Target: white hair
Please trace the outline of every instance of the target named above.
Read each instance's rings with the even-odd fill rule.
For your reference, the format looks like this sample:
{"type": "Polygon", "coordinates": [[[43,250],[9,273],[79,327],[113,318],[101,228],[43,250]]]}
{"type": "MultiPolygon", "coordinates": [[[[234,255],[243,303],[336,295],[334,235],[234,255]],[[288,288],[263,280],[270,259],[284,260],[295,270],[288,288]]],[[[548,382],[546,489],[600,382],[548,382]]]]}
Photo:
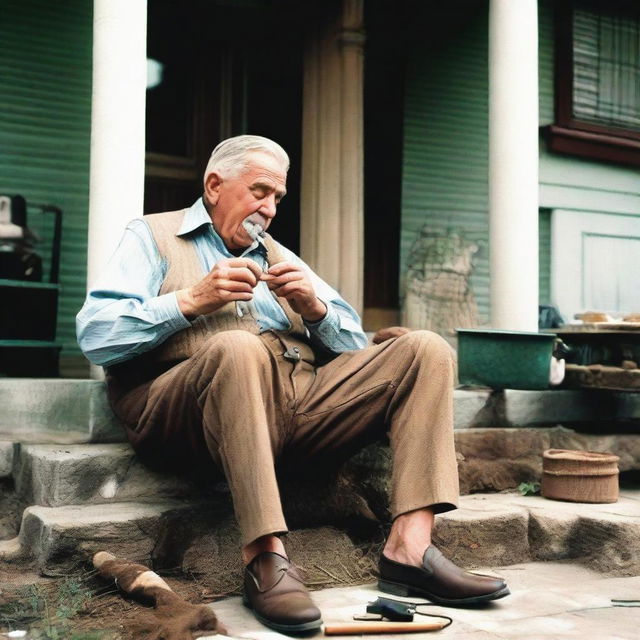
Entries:
{"type": "Polygon", "coordinates": [[[251,154],[258,152],[267,153],[276,159],[281,165],[285,173],[289,170],[289,158],[287,153],[279,144],[265,137],[252,135],[241,135],[224,140],[214,148],[207,165],[204,176],[214,172],[218,173],[224,178],[235,177],[250,165],[251,154]]]}

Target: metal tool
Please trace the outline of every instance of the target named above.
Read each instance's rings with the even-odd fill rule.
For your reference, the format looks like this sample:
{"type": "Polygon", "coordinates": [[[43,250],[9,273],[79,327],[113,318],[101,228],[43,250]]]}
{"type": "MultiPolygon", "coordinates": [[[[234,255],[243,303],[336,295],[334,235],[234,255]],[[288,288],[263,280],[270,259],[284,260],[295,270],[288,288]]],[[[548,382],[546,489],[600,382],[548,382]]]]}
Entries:
{"type": "MultiPolygon", "coordinates": [[[[242,223],[244,229],[254,242],[259,242],[265,249],[264,244],[265,231],[261,225],[249,219],[245,219],[242,223]]],[[[235,302],[237,316],[241,318],[246,315],[251,315],[251,302],[239,301],[239,300],[235,302]]]]}

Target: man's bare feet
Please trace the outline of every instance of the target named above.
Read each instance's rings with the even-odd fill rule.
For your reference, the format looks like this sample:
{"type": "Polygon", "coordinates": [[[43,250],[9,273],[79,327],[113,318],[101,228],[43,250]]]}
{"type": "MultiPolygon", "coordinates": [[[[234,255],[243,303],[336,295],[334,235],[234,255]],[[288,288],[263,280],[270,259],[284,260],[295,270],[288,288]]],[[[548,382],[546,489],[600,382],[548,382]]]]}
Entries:
{"type": "Polygon", "coordinates": [[[284,545],[281,539],[274,535],[266,535],[257,539],[242,548],[242,559],[245,566],[246,566],[259,554],[267,551],[274,552],[279,554],[286,558],[288,558],[284,545]]]}

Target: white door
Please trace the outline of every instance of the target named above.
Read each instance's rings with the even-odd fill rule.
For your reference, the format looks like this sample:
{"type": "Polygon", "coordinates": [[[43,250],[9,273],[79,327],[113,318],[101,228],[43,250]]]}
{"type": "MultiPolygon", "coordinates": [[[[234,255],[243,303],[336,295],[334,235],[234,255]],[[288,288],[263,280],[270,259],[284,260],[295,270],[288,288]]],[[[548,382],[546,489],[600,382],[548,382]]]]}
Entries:
{"type": "Polygon", "coordinates": [[[576,313],[590,310],[606,312],[617,318],[631,312],[640,313],[640,216],[594,213],[565,210],[554,210],[552,214],[551,239],[551,293],[553,304],[558,307],[567,322],[572,321],[576,313]]]}

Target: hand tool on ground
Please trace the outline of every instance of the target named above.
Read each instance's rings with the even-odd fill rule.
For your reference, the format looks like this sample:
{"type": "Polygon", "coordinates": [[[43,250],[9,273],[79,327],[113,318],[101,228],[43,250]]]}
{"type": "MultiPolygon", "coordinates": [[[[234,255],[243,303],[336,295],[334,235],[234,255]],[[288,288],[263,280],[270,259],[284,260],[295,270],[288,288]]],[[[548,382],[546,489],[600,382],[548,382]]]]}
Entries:
{"type": "Polygon", "coordinates": [[[356,614],[352,617],[356,622],[329,624],[324,627],[325,635],[345,635],[409,633],[440,630],[452,624],[453,620],[449,616],[424,613],[416,610],[422,604],[382,597],[378,597],[375,601],[367,603],[366,614],[356,614]],[[442,620],[431,622],[413,622],[415,614],[430,617],[439,618],[442,620]]]}
{"type": "Polygon", "coordinates": [[[393,622],[384,621],[364,622],[336,623],[325,625],[324,630],[325,635],[349,635],[382,634],[411,633],[417,632],[436,631],[448,626],[449,622],[393,622]]]}

